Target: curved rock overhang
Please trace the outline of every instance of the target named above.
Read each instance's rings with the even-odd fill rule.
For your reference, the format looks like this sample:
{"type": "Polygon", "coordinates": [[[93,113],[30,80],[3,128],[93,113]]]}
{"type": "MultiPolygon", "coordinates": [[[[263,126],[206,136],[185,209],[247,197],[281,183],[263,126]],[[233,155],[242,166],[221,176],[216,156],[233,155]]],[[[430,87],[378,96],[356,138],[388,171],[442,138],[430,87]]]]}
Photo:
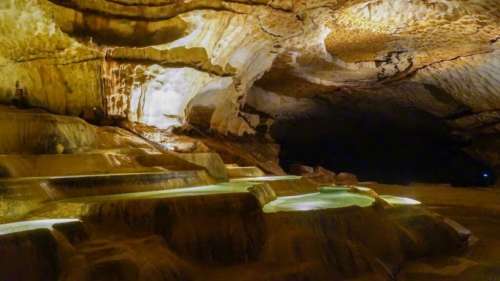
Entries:
{"type": "Polygon", "coordinates": [[[112,119],[139,123],[165,129],[191,124],[226,135],[246,136],[268,131],[272,123],[297,118],[317,109],[312,105],[319,99],[331,105],[333,110],[361,113],[367,108],[380,107],[376,112],[389,122],[405,120],[404,111],[418,112],[417,116],[430,116],[419,121],[419,127],[433,127],[438,122],[447,133],[468,140],[467,152],[499,169],[500,69],[499,43],[500,33],[500,11],[495,0],[460,1],[456,0],[412,1],[369,0],[345,1],[322,0],[318,1],[288,0],[259,1],[151,0],[36,0],[12,0],[1,4],[0,45],[0,99],[7,104],[21,97],[26,104],[47,109],[51,112],[81,116],[89,120],[112,119]]]}

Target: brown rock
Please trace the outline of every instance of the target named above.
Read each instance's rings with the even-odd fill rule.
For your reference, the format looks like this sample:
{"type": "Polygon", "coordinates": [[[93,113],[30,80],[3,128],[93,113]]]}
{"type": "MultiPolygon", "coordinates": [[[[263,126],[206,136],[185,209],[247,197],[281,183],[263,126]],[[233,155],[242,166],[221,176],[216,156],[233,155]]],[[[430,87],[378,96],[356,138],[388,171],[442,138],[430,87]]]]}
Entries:
{"type": "Polygon", "coordinates": [[[310,178],[319,184],[336,184],[336,174],[333,172],[320,166],[318,166],[314,168],[314,173],[310,175],[310,178]]]}
{"type": "Polygon", "coordinates": [[[310,166],[299,164],[292,164],[290,167],[289,172],[294,175],[302,175],[302,176],[314,173],[314,168],[310,166]]]}
{"type": "Polygon", "coordinates": [[[317,174],[322,175],[329,176],[334,178],[336,176],[335,172],[332,171],[325,168],[321,166],[318,166],[314,168],[314,172],[317,174]]]}
{"type": "Polygon", "coordinates": [[[290,173],[296,175],[302,176],[318,184],[335,184],[336,180],[336,174],[333,172],[320,166],[313,167],[305,165],[297,164],[293,164],[290,168],[290,173]]]}
{"type": "Polygon", "coordinates": [[[339,185],[354,185],[358,184],[358,180],[356,176],[356,175],[350,173],[342,172],[336,176],[336,183],[339,185]]]}

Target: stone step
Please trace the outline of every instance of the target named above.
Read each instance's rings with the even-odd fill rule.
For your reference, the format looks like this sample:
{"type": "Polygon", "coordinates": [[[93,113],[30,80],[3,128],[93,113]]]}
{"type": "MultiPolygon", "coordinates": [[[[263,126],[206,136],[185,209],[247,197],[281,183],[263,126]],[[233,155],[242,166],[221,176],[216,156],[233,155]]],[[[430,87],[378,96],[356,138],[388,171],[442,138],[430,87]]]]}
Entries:
{"type": "Polygon", "coordinates": [[[49,201],[77,197],[127,193],[144,191],[161,190],[204,185],[215,183],[213,178],[209,176],[205,170],[195,170],[193,171],[175,171],[132,173],[98,174],[90,175],[81,175],[50,177],[31,177],[4,179],[0,179],[0,222],[7,222],[21,217],[39,207],[49,201]]]}
{"type": "Polygon", "coordinates": [[[122,153],[125,151],[104,151],[99,152],[76,154],[44,154],[40,155],[26,154],[12,154],[0,155],[0,178],[52,177],[97,174],[145,172],[157,172],[168,170],[160,165],[154,166],[144,166],[139,163],[134,155],[127,155],[122,153]]]}
{"type": "Polygon", "coordinates": [[[73,243],[86,239],[87,237],[82,224],[78,219],[51,219],[49,220],[43,220],[25,221],[0,225],[0,280],[58,280],[61,269],[60,255],[61,247],[61,239],[73,243]],[[57,231],[60,235],[54,235],[53,230],[57,231]]]}
{"type": "Polygon", "coordinates": [[[265,176],[265,174],[262,170],[257,167],[253,166],[244,167],[233,164],[230,164],[226,165],[227,174],[229,178],[241,178],[256,177],[260,177],[265,176]]]}
{"type": "Polygon", "coordinates": [[[56,200],[73,197],[78,197],[96,195],[102,195],[168,189],[204,185],[215,182],[212,178],[208,176],[206,172],[202,170],[195,170],[193,171],[174,171],[152,172],[100,174],[46,177],[29,177],[6,179],[0,180],[0,193],[8,198],[24,198],[41,194],[40,190],[43,190],[47,197],[47,199],[56,200]]]}
{"type": "Polygon", "coordinates": [[[137,160],[142,164],[148,166],[159,166],[171,169],[182,170],[180,169],[189,170],[196,167],[205,169],[209,174],[209,175],[218,180],[223,181],[227,180],[227,172],[223,162],[219,154],[211,152],[189,153],[179,153],[169,152],[168,154],[150,155],[146,155],[138,158],[137,160]],[[172,158],[176,159],[174,162],[172,158]]]}
{"type": "MultiPolygon", "coordinates": [[[[59,280],[58,276],[66,276],[66,280],[86,280],[76,278],[80,271],[91,278],[104,276],[110,280],[122,280],[132,272],[134,276],[147,272],[136,280],[163,280],[160,276],[180,276],[177,281],[194,272],[203,272],[204,280],[222,280],[213,273],[224,272],[230,280],[241,280],[240,273],[250,274],[255,267],[270,280],[279,272],[292,272],[306,276],[316,276],[315,280],[328,280],[327,276],[337,276],[344,281],[347,277],[377,274],[392,276],[408,256],[417,258],[422,256],[453,251],[464,246],[460,233],[439,217],[416,206],[385,208],[376,207],[377,197],[370,192],[350,187],[323,187],[317,192],[295,196],[276,197],[270,186],[275,182],[301,180],[296,177],[268,177],[244,181],[166,190],[69,198],[50,202],[26,217],[38,220],[0,226],[0,244],[2,240],[1,229],[13,230],[5,244],[12,248],[20,247],[20,251],[9,250],[8,258],[16,263],[14,267],[17,271],[28,262],[35,265],[29,269],[39,274],[20,275],[21,280],[38,280],[37,275],[49,280],[59,280]],[[65,226],[42,220],[50,218],[80,218],[83,227],[65,226]],[[308,270],[294,271],[298,265],[312,265],[308,270]],[[202,268],[210,268],[206,275],[202,268]]],[[[0,279],[12,280],[16,271],[0,271],[0,279]]],[[[257,276],[249,275],[245,280],[260,280],[257,276]]],[[[8,264],[4,259],[0,254],[0,264],[8,264]]]]}
{"type": "Polygon", "coordinates": [[[300,176],[290,175],[284,176],[264,176],[252,177],[234,178],[229,180],[232,182],[246,182],[265,183],[269,184],[279,197],[280,196],[295,195],[313,192],[317,192],[320,185],[304,177],[300,176]]]}
{"type": "MultiPolygon", "coordinates": [[[[257,185],[252,182],[239,182],[171,190],[73,198],[51,203],[53,208],[48,208],[34,215],[61,217],[81,217],[86,229],[92,232],[89,239],[82,242],[71,242],[78,256],[84,256],[81,267],[77,268],[64,267],[65,273],[82,269],[92,276],[105,275],[114,280],[125,277],[128,267],[152,270],[183,268],[190,273],[208,267],[226,272],[234,280],[238,280],[236,272],[249,273],[248,266],[258,266],[260,270],[272,263],[272,270],[292,270],[299,264],[315,264],[312,270],[325,277],[332,273],[324,268],[330,268],[341,276],[356,276],[370,273],[374,270],[381,274],[391,275],[396,271],[409,253],[418,256],[448,252],[457,248],[460,236],[438,217],[422,210],[395,208],[391,211],[373,206],[375,199],[346,188],[329,188],[316,193],[297,196],[281,197],[273,201],[269,196],[267,201],[256,200],[256,193],[269,193],[267,183],[257,185]],[[233,271],[234,266],[240,267],[240,271],[233,271]],[[366,263],[377,259],[377,263],[366,263]]],[[[44,260],[51,260],[55,251],[54,242],[61,247],[64,243],[52,232],[44,231],[43,238],[33,242],[37,248],[49,249],[44,260]]],[[[42,254],[36,254],[34,260],[39,261],[42,254]]],[[[206,280],[220,280],[211,275],[206,280]]],[[[45,273],[45,267],[35,268],[45,273]]],[[[38,280],[29,278],[21,280],[38,280]]]]}
{"type": "Polygon", "coordinates": [[[96,150],[87,153],[67,154],[8,154],[0,155],[0,178],[31,177],[46,177],[80,175],[98,174],[121,173],[170,171],[195,170],[200,170],[204,169],[213,177],[220,180],[224,180],[227,178],[226,169],[223,162],[217,153],[171,153],[147,152],[141,149],[120,149],[108,149],[96,150]]]}
{"type": "MultiPolygon", "coordinates": [[[[60,217],[97,218],[101,220],[109,215],[101,212],[104,206],[114,206],[109,208],[113,209],[118,205],[122,206],[115,209],[124,211],[128,208],[134,209],[137,214],[133,213],[128,215],[128,220],[135,216],[139,216],[138,220],[145,219],[141,216],[149,209],[155,209],[159,205],[174,205],[178,202],[191,202],[190,205],[203,205],[202,211],[208,213],[213,209],[220,209],[219,204],[225,200],[237,202],[241,200],[254,201],[256,210],[277,198],[268,184],[264,184],[245,182],[239,182],[237,183],[222,183],[209,185],[152,191],[125,193],[91,196],[67,198],[63,200],[49,202],[45,206],[30,214],[31,218],[45,218],[60,217]],[[137,211],[136,207],[142,209],[137,211]]],[[[240,212],[239,208],[246,208],[244,203],[239,203],[230,208],[232,212],[240,212]]],[[[194,209],[190,212],[195,212],[198,210],[194,209]]]]}

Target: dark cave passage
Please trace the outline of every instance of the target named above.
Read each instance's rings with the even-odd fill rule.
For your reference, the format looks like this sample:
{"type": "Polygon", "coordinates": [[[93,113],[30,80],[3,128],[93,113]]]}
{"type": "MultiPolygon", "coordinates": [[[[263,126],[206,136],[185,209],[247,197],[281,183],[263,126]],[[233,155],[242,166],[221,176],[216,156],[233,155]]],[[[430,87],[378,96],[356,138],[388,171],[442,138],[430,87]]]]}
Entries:
{"type": "Polygon", "coordinates": [[[495,183],[493,171],[486,165],[466,154],[463,150],[467,143],[451,136],[442,122],[425,113],[410,109],[392,111],[395,115],[391,116],[382,112],[354,112],[340,108],[328,108],[328,110],[318,111],[303,118],[283,119],[276,122],[272,129],[273,137],[281,144],[280,163],[286,171],[293,164],[302,164],[312,166],[322,166],[335,172],[348,172],[356,174],[361,181],[376,181],[381,183],[408,184],[412,182],[449,183],[458,186],[487,186],[495,183]]]}

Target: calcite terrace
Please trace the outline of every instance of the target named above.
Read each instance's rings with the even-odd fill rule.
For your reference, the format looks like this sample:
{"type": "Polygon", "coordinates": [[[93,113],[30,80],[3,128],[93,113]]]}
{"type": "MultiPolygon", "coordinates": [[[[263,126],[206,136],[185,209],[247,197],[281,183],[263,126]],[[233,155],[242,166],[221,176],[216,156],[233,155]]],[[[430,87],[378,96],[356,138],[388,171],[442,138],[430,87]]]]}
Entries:
{"type": "Polygon", "coordinates": [[[457,275],[468,281],[492,280],[498,276],[500,241],[497,237],[500,192],[493,189],[466,189],[425,183],[423,187],[411,182],[408,169],[420,176],[420,162],[435,182],[478,186],[493,185],[495,174],[500,177],[500,8],[497,0],[9,0],[0,0],[0,207],[0,280],[204,280],[287,280],[453,280],[457,275]],[[395,175],[411,186],[387,186],[366,175],[340,166],[348,163],[364,168],[373,175],[395,175]]]}

